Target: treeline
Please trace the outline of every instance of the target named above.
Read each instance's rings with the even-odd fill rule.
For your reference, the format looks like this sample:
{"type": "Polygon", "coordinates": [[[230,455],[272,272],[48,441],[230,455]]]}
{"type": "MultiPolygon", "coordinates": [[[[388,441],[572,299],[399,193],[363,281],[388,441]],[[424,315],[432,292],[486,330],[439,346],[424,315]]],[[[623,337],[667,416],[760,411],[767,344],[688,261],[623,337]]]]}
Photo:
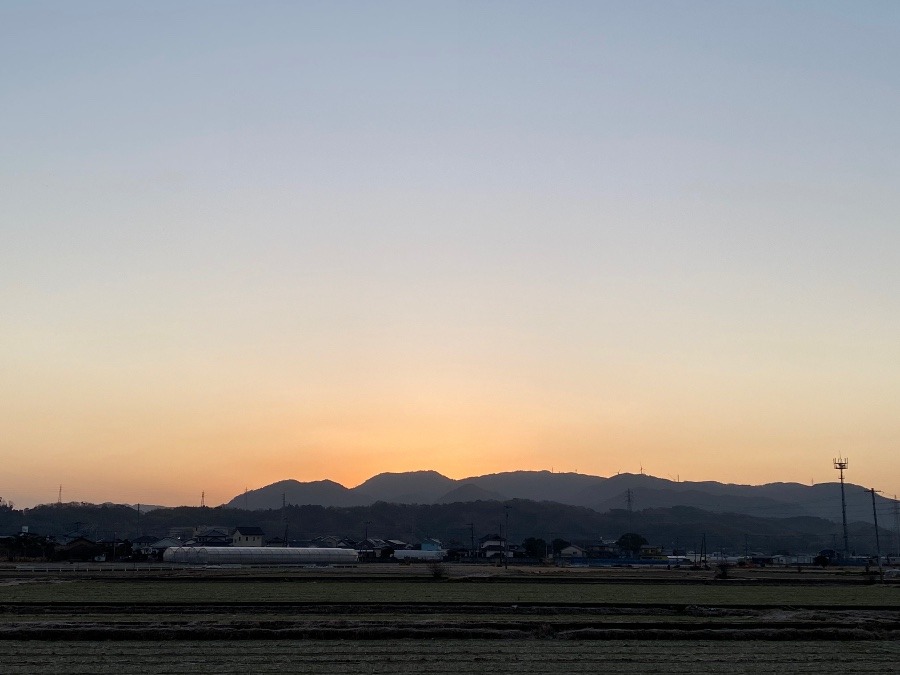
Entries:
{"type": "MultiPolygon", "coordinates": [[[[61,536],[81,535],[93,539],[132,539],[143,534],[162,538],[175,528],[259,526],[269,538],[285,538],[298,544],[327,534],[360,542],[365,536],[400,540],[414,544],[431,537],[440,539],[445,545],[465,547],[487,535],[499,534],[518,544],[529,538],[560,539],[579,544],[597,543],[598,539],[616,540],[625,532],[638,532],[652,544],[669,548],[698,549],[705,535],[707,551],[779,553],[813,553],[841,542],[840,526],[828,520],[806,517],[784,518],[761,518],[747,515],[713,513],[690,507],[655,508],[632,512],[622,509],[603,512],[551,502],[512,500],[426,505],[415,505],[378,502],[370,506],[336,507],[286,505],[283,509],[252,511],[221,507],[180,507],[140,513],[129,506],[81,504],[45,505],[23,510],[0,509],[0,535],[19,533],[24,525],[34,534],[61,536]]],[[[862,555],[875,552],[875,529],[867,523],[853,523],[850,528],[851,548],[862,555]]],[[[893,550],[893,532],[881,529],[882,551],[893,550]]]]}

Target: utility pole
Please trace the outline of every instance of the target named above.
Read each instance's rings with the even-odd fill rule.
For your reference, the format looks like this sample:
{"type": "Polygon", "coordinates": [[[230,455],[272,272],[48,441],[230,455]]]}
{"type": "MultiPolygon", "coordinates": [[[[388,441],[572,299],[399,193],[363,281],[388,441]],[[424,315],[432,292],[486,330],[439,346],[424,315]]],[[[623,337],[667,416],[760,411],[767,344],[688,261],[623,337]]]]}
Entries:
{"type": "MultiPolygon", "coordinates": [[[[368,521],[364,521],[364,538],[363,545],[365,545],[368,540],[368,527],[371,521],[367,520],[368,521]]],[[[366,553],[366,560],[369,557],[366,553]]],[[[373,549],[372,548],[374,554],[374,547],[373,549]]]]}
{"type": "Polygon", "coordinates": [[[202,491],[201,496],[201,500],[200,507],[203,508],[205,507],[205,491],[202,491]]]}
{"type": "Polygon", "coordinates": [[[871,492],[875,531],[877,560],[880,580],[883,584],[884,579],[881,558],[880,540],[878,528],[877,513],[875,498],[875,489],[872,487],[871,492]]]}
{"type": "Polygon", "coordinates": [[[630,487],[625,492],[625,506],[628,510],[628,532],[634,532],[634,491],[633,493],[630,487]]]}
{"type": "Polygon", "coordinates": [[[283,537],[284,547],[288,546],[287,540],[288,530],[288,526],[286,510],[286,494],[282,492],[282,516],[284,535],[283,537]]]}
{"type": "Polygon", "coordinates": [[[895,524],[895,553],[898,558],[900,558],[900,508],[898,505],[897,495],[895,493],[893,504],[893,512],[895,524]]]}
{"type": "Polygon", "coordinates": [[[474,522],[469,524],[470,530],[470,559],[474,564],[475,558],[474,533],[474,522]]]}
{"type": "Polygon", "coordinates": [[[707,547],[706,536],[705,531],[702,535],[700,551],[699,567],[707,567],[707,547]]]}
{"type": "Polygon", "coordinates": [[[505,511],[506,531],[506,537],[503,541],[504,545],[504,568],[508,569],[509,538],[509,505],[504,506],[505,511]]]}
{"type": "Polygon", "coordinates": [[[833,460],[834,468],[839,471],[841,490],[842,512],[843,533],[844,543],[844,555],[845,559],[849,557],[850,552],[847,525],[846,507],[844,481],[844,472],[848,467],[848,458],[839,457],[833,460]]]}

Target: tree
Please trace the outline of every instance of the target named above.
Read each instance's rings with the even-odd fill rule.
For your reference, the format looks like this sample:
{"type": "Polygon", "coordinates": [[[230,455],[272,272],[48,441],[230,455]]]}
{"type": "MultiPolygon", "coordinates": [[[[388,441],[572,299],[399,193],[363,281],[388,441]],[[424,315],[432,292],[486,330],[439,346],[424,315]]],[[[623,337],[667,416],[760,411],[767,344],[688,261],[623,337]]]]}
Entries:
{"type": "Polygon", "coordinates": [[[433,560],[426,563],[426,567],[434,580],[439,580],[444,579],[449,576],[449,568],[441,561],[435,561],[433,560]]]}
{"type": "Polygon", "coordinates": [[[529,537],[524,540],[522,544],[524,550],[527,557],[532,558],[542,558],[546,555],[547,549],[547,543],[542,538],[537,538],[529,537]]]}
{"type": "Polygon", "coordinates": [[[558,554],[565,548],[571,545],[571,542],[559,538],[555,538],[552,542],[552,549],[554,554],[558,554]]]}
{"type": "Polygon", "coordinates": [[[635,555],[639,554],[642,546],[648,544],[648,541],[640,535],[636,533],[624,533],[617,541],[617,546],[621,549],[629,552],[635,555]]]}

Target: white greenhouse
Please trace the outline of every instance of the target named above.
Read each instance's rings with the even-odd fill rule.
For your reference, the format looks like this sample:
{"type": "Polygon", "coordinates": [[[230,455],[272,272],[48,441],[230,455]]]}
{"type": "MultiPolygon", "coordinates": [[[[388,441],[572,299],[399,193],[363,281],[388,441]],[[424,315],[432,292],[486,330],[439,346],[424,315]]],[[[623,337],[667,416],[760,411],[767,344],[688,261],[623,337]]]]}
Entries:
{"type": "Polygon", "coordinates": [[[314,565],[337,564],[354,564],[358,562],[358,554],[354,549],[333,548],[232,547],[170,547],[163,552],[163,561],[168,562],[186,564],[216,565],[221,564],[236,565],[314,565]]]}

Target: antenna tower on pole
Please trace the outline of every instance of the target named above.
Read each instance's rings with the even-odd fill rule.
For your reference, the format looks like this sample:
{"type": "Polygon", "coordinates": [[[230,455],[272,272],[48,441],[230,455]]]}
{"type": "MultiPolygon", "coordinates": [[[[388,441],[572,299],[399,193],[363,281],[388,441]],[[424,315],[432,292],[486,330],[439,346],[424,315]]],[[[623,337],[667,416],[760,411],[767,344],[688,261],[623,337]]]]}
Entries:
{"type": "Polygon", "coordinates": [[[848,467],[848,458],[844,458],[840,457],[833,459],[834,468],[839,471],[841,489],[842,511],[843,534],[844,544],[844,557],[849,558],[850,552],[847,525],[846,507],[844,481],[844,472],[848,467]]]}

